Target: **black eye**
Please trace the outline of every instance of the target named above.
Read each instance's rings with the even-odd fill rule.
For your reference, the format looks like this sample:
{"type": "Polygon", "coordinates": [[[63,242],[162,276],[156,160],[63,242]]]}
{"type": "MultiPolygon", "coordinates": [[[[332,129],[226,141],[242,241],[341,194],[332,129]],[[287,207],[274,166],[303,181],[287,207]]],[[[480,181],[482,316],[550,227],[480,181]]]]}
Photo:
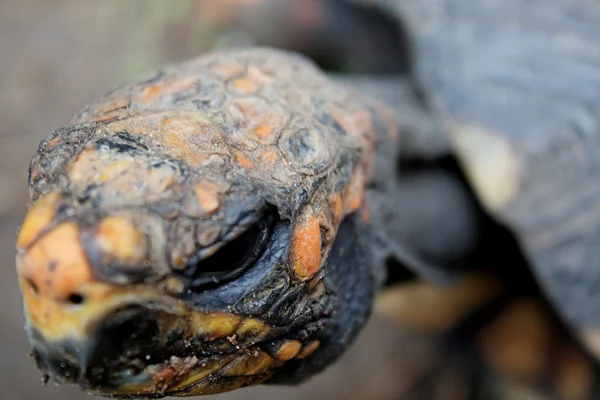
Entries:
{"type": "Polygon", "coordinates": [[[251,226],[237,237],[222,247],[214,254],[204,259],[200,259],[200,257],[194,257],[189,260],[185,275],[189,278],[189,287],[194,288],[221,283],[234,279],[255,262],[261,255],[269,238],[272,218],[264,218],[251,226]]]}

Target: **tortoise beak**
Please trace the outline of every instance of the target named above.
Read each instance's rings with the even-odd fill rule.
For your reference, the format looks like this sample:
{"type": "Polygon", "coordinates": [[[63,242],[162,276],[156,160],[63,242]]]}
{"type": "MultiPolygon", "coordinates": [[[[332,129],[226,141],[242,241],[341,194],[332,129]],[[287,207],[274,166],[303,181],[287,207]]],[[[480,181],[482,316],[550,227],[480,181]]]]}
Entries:
{"type": "MultiPolygon", "coordinates": [[[[218,393],[261,382],[272,374],[271,370],[284,363],[261,348],[259,343],[285,332],[270,326],[260,319],[221,311],[199,310],[166,293],[160,283],[117,284],[99,280],[90,263],[89,248],[82,243],[80,227],[73,221],[48,224],[53,214],[46,210],[56,203],[48,199],[37,203],[27,217],[19,235],[16,261],[23,302],[26,327],[37,364],[47,377],[57,382],[74,384],[91,393],[108,396],[142,397],[187,396],[218,393]]],[[[123,229],[128,224],[113,221],[113,233],[104,238],[119,238],[117,248],[109,243],[110,254],[121,260],[136,259],[131,252],[139,242],[133,229],[123,229]]]]}
{"type": "Polygon", "coordinates": [[[155,341],[159,334],[160,318],[146,308],[138,306],[128,306],[114,312],[91,329],[87,338],[68,337],[48,339],[43,328],[32,326],[29,331],[34,357],[39,368],[56,381],[62,383],[78,384],[82,388],[120,391],[129,386],[143,387],[153,385],[153,380],[150,375],[141,373],[146,366],[140,359],[151,362],[154,352],[155,341]]]}
{"type": "Polygon", "coordinates": [[[179,329],[180,317],[184,311],[182,307],[171,303],[150,287],[131,287],[127,289],[98,282],[80,286],[82,301],[77,304],[57,300],[44,295],[44,290],[34,290],[29,280],[21,277],[26,328],[33,349],[32,354],[38,366],[47,376],[60,383],[76,384],[82,388],[92,392],[113,393],[132,392],[143,393],[145,387],[150,391],[155,390],[155,380],[145,369],[149,364],[157,362],[157,351],[168,351],[164,344],[164,338],[179,329]]]}
{"type": "MultiPolygon", "coordinates": [[[[138,354],[146,351],[160,335],[159,328],[166,332],[185,310],[176,300],[166,296],[150,285],[118,285],[100,281],[95,277],[86,249],[82,243],[80,227],[73,220],[55,224],[48,221],[53,221],[57,201],[55,196],[47,196],[34,205],[26,218],[18,238],[16,264],[23,301],[26,328],[38,366],[49,376],[58,382],[75,383],[85,388],[109,388],[130,384],[133,379],[148,379],[142,375],[134,373],[138,354]],[[116,375],[122,371],[132,373],[131,377],[122,378],[116,375]]],[[[122,242],[126,250],[135,248],[134,235],[123,235],[122,242]]],[[[127,252],[117,254],[128,256],[127,252]]]]}
{"type": "Polygon", "coordinates": [[[33,356],[38,366],[48,377],[59,383],[73,384],[90,393],[114,397],[161,397],[169,395],[188,396],[218,393],[260,383],[271,376],[271,369],[284,363],[274,359],[258,346],[251,345],[257,340],[274,336],[278,333],[259,320],[223,313],[206,313],[188,309],[177,301],[170,301],[153,288],[141,286],[119,287],[98,282],[81,288],[86,300],[80,304],[74,305],[44,297],[30,288],[27,279],[22,280],[26,326],[33,349],[33,356]]]}
{"type": "Polygon", "coordinates": [[[56,382],[76,384],[87,391],[102,393],[144,393],[144,388],[151,393],[155,389],[154,380],[144,368],[147,363],[156,362],[156,358],[146,359],[146,354],[151,355],[166,348],[158,342],[175,329],[186,311],[183,305],[149,285],[136,285],[122,286],[99,281],[94,278],[77,235],[77,226],[63,223],[29,247],[17,247],[17,270],[22,295],[26,329],[33,349],[32,353],[41,370],[56,382]]]}
{"type": "Polygon", "coordinates": [[[27,273],[28,268],[18,265],[26,326],[38,367],[50,378],[59,383],[75,384],[89,393],[114,397],[163,397],[168,395],[189,396],[218,393],[260,383],[269,378],[273,369],[284,362],[276,360],[255,344],[281,333],[257,319],[216,312],[212,313],[187,308],[185,304],[160,292],[157,288],[147,285],[119,286],[93,280],[81,282],[76,286],[79,298],[57,296],[51,286],[44,286],[27,273]]]}

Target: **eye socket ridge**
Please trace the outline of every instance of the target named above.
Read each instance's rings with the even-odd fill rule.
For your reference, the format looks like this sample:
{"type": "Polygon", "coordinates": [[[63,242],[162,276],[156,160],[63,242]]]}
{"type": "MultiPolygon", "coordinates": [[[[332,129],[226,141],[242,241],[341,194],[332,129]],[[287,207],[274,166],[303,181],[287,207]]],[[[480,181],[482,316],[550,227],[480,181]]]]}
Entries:
{"type": "Polygon", "coordinates": [[[196,255],[190,259],[185,270],[185,274],[188,279],[190,289],[199,289],[224,283],[232,280],[239,276],[255,262],[260,258],[270,237],[274,219],[272,213],[267,213],[258,221],[250,226],[235,238],[224,245],[212,255],[203,259],[196,255]]]}

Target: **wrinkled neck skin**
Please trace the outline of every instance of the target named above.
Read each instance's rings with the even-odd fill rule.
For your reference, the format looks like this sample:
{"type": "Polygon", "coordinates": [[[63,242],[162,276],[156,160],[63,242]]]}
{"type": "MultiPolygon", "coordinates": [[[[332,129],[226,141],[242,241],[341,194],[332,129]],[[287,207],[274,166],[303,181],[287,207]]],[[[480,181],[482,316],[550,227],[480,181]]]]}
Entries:
{"type": "Polygon", "coordinates": [[[483,235],[484,223],[478,202],[462,175],[454,159],[442,124],[429,109],[426,103],[417,99],[414,78],[399,75],[386,77],[367,76],[363,77],[335,77],[339,82],[387,105],[393,110],[399,133],[398,141],[391,140],[383,131],[376,131],[374,154],[374,166],[370,181],[366,188],[366,199],[370,213],[371,238],[370,249],[373,264],[382,283],[391,285],[396,279],[385,275],[412,275],[443,284],[456,279],[471,262],[483,235]]]}
{"type": "MultiPolygon", "coordinates": [[[[290,361],[266,383],[281,384],[299,383],[323,370],[345,352],[359,333],[370,316],[376,292],[384,285],[390,284],[390,260],[396,261],[391,267],[407,267],[416,275],[430,277],[437,280],[446,280],[442,266],[435,265],[431,260],[447,261],[435,256],[448,251],[447,247],[440,251],[425,249],[406,241],[411,235],[418,238],[430,236],[433,229],[440,230],[437,223],[428,224],[424,232],[410,225],[404,226],[401,220],[393,216],[400,214],[402,216],[415,212],[414,202],[419,202],[418,196],[431,194],[434,200],[433,209],[439,214],[447,211],[445,204],[467,204],[472,200],[455,177],[443,172],[440,179],[424,180],[424,189],[407,187],[404,177],[397,172],[406,142],[402,136],[399,141],[392,140],[385,130],[377,129],[375,140],[374,170],[366,187],[367,206],[371,215],[368,223],[355,214],[348,216],[341,224],[324,269],[327,271],[324,281],[335,302],[331,307],[334,311],[327,329],[322,336],[326,338],[317,352],[311,357],[310,362],[290,361]],[[446,199],[431,191],[439,186],[441,180],[441,188],[447,192],[446,199]],[[406,190],[415,192],[406,201],[406,190]]],[[[460,254],[468,245],[461,244],[462,236],[450,231],[460,229],[459,225],[472,223],[469,219],[457,211],[456,223],[448,224],[447,231],[458,238],[453,244],[460,254]]],[[[341,83],[365,93],[371,97],[382,99],[375,93],[371,93],[362,82],[341,79],[341,83]]],[[[388,86],[388,81],[371,81],[377,90],[388,86]]]]}
{"type": "Polygon", "coordinates": [[[324,339],[320,348],[307,360],[290,361],[280,368],[267,383],[274,384],[293,384],[301,382],[323,370],[341,356],[352,343],[370,316],[375,294],[381,282],[381,265],[372,263],[369,248],[371,241],[371,229],[354,213],[347,217],[341,224],[325,265],[326,273],[324,281],[326,287],[333,295],[332,313],[330,322],[322,335],[324,339]]]}

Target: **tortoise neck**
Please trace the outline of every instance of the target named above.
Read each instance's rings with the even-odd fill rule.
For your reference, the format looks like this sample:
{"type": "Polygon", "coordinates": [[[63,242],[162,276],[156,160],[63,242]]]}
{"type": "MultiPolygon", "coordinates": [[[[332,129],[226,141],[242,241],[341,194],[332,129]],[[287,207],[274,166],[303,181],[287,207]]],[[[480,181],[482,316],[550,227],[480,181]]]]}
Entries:
{"type": "Polygon", "coordinates": [[[330,293],[332,300],[332,310],[327,327],[318,338],[321,342],[319,349],[307,359],[290,361],[283,367],[276,371],[276,375],[267,382],[276,384],[281,383],[289,384],[301,382],[323,370],[339,358],[353,342],[370,316],[375,294],[381,281],[378,277],[382,272],[370,262],[370,228],[363,223],[357,215],[353,214],[347,217],[341,224],[327,260],[324,266],[326,272],[324,278],[326,290],[330,293]]]}

